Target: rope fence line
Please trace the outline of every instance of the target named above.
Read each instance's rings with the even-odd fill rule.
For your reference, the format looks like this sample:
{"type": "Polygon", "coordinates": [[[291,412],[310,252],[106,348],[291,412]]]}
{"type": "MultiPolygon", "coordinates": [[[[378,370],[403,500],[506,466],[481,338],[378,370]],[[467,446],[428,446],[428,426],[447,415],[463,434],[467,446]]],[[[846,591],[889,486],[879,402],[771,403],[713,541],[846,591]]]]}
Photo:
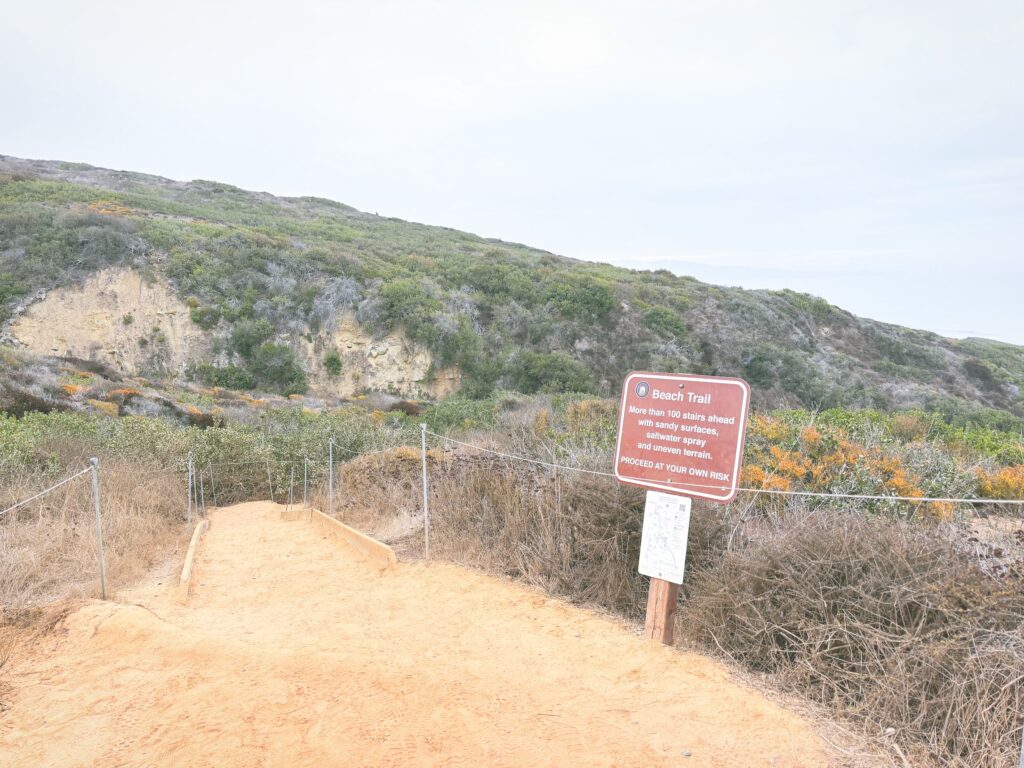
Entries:
{"type": "Polygon", "coordinates": [[[615,478],[614,474],[600,471],[571,467],[529,458],[514,454],[508,454],[461,441],[426,430],[425,433],[454,444],[502,457],[555,469],[560,469],[604,477],[615,478]]]}
{"type": "MultiPolygon", "coordinates": [[[[738,491],[761,494],[805,497],[884,501],[900,501],[926,503],[931,502],[978,505],[992,504],[1024,506],[1024,499],[999,499],[899,496],[871,494],[858,494],[750,488],[740,487],[738,491]]],[[[615,474],[553,463],[502,452],[458,440],[426,430],[427,434],[451,443],[504,458],[525,462],[550,468],[612,478],[616,478],[615,474]]],[[[731,486],[695,484],[687,482],[684,488],[697,488],[713,490],[729,490],[731,486]]]]}
{"type": "MultiPolygon", "coordinates": [[[[323,465],[329,463],[323,458],[315,459],[305,456],[296,458],[280,458],[266,457],[234,461],[218,462],[214,463],[210,460],[203,466],[217,468],[235,466],[258,466],[263,467],[267,463],[289,466],[293,465],[300,466],[305,462],[309,465],[323,465]]],[[[342,457],[370,456],[385,453],[407,444],[400,443],[389,447],[368,451],[351,448],[340,448],[336,443],[333,450],[335,458],[342,457]]],[[[136,474],[182,473],[188,471],[187,461],[178,466],[144,471],[136,474]]]]}
{"type": "MultiPolygon", "coordinates": [[[[294,504],[294,488],[297,466],[302,465],[303,505],[308,505],[310,498],[310,467],[320,466],[327,470],[327,503],[332,517],[335,491],[334,476],[337,459],[379,456],[410,445],[403,443],[367,451],[351,448],[336,448],[332,436],[328,442],[327,459],[311,459],[307,456],[293,459],[269,458],[214,463],[208,458],[205,469],[196,467],[191,453],[183,467],[163,467],[132,473],[143,482],[158,475],[188,472],[187,519],[191,524],[193,510],[206,516],[205,480],[209,479],[213,491],[213,467],[265,467],[272,500],[274,495],[270,474],[270,464],[291,467],[286,494],[289,505],[294,504]]],[[[505,459],[551,469],[609,478],[617,478],[613,473],[560,464],[502,451],[456,439],[428,430],[426,424],[421,424],[424,537],[425,552],[429,554],[429,485],[427,467],[427,435],[446,443],[505,459]]],[[[909,496],[824,492],[741,487],[737,490],[747,493],[823,499],[842,499],[885,502],[940,503],[967,505],[1002,505],[1024,507],[1024,499],[993,499],[958,497],[909,496]]],[[[102,548],[101,518],[99,501],[98,460],[92,459],[89,466],[1,511],[0,518],[35,501],[91,472],[93,476],[93,493],[96,511],[98,544],[102,548]]],[[[680,493],[689,488],[724,490],[729,486],[687,483],[680,485],[680,493]]],[[[100,550],[101,582],[103,578],[103,557],[100,550]]]]}
{"type": "Polygon", "coordinates": [[[96,539],[101,599],[107,600],[105,564],[103,545],[102,518],[99,477],[99,459],[91,458],[88,467],[27,498],[0,512],[0,516],[22,507],[87,474],[91,474],[91,495],[95,513],[96,539]]]}
{"type": "MultiPolygon", "coordinates": [[[[217,468],[233,466],[258,466],[263,467],[268,461],[273,464],[301,466],[304,461],[309,465],[324,465],[327,461],[307,458],[291,459],[262,458],[262,459],[217,463],[207,462],[205,468],[217,468]]],[[[165,467],[131,472],[134,477],[148,477],[160,475],[180,474],[188,472],[187,462],[179,466],[165,467]]],[[[36,495],[24,500],[13,506],[0,512],[0,515],[24,505],[90,471],[86,468],[80,472],[59,482],[36,495]]],[[[367,456],[389,452],[394,447],[366,452],[352,449],[336,450],[336,453],[341,453],[347,456],[367,456]]]]}
{"type": "Polygon", "coordinates": [[[27,498],[0,512],[0,516],[4,515],[26,505],[75,480],[91,472],[92,467],[88,467],[64,479],[44,490],[28,498],[27,498]]]}
{"type": "MultiPolygon", "coordinates": [[[[914,503],[947,503],[969,505],[995,505],[1024,506],[1024,499],[986,499],[982,498],[909,496],[823,492],[739,487],[738,491],[757,494],[828,499],[843,499],[869,501],[890,501],[914,503]]],[[[448,443],[506,459],[548,468],[600,477],[615,478],[613,473],[570,466],[501,451],[456,439],[425,429],[423,433],[448,443]]],[[[207,469],[219,468],[245,466],[262,467],[269,463],[286,466],[322,466],[329,462],[305,457],[298,459],[278,459],[266,457],[262,459],[222,462],[207,461],[207,469]]],[[[81,477],[89,472],[91,468],[86,468],[37,493],[1,511],[0,516],[20,508],[81,477]]],[[[403,444],[367,451],[349,448],[334,448],[334,459],[346,457],[369,457],[391,452],[403,444]]],[[[181,467],[166,467],[133,473],[138,477],[148,477],[185,472],[189,470],[186,463],[181,467]]],[[[684,487],[714,490],[727,490],[729,486],[709,484],[686,483],[684,487]]]]}

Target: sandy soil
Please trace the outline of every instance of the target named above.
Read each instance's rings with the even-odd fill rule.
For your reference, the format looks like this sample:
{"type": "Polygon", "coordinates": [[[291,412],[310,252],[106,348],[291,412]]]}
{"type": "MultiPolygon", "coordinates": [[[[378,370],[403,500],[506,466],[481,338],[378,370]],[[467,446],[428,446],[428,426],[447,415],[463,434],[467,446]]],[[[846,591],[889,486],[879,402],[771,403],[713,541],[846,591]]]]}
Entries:
{"type": "Polygon", "coordinates": [[[15,691],[0,719],[0,766],[564,766],[823,767],[830,761],[809,724],[735,681],[713,660],[647,644],[618,621],[547,598],[539,592],[446,564],[403,564],[380,575],[346,558],[336,542],[320,538],[306,522],[281,522],[276,504],[256,503],[216,510],[198,556],[192,597],[185,607],[173,601],[174,581],[163,575],[114,602],[89,604],[67,618],[63,628],[16,662],[10,676],[15,691]]]}

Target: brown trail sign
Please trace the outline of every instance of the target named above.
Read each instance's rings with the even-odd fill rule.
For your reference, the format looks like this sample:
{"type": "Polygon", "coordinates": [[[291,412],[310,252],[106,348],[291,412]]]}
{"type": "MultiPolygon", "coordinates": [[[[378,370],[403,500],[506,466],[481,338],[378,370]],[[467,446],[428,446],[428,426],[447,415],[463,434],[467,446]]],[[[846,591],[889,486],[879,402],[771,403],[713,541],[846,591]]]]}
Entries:
{"type": "Polygon", "coordinates": [[[638,572],[651,577],[644,635],[671,645],[679,583],[682,584],[691,501],[694,496],[726,504],[737,494],[750,392],[748,384],[741,379],[679,374],[632,372],[624,380],[615,457],[615,474],[620,482],[648,488],[638,572]]]}
{"type": "Polygon", "coordinates": [[[620,481],[670,493],[701,497],[727,503],[736,495],[742,456],[745,423],[750,396],[748,384],[740,379],[691,375],[633,372],[626,377],[622,395],[614,471],[620,481]]]}

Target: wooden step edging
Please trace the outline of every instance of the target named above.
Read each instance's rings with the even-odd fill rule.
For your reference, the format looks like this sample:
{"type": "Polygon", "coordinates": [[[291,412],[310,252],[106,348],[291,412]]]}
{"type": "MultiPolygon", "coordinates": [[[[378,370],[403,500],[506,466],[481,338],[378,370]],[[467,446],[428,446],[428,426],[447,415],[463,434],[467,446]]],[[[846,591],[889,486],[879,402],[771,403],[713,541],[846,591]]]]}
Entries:
{"type": "Polygon", "coordinates": [[[182,571],[177,590],[177,601],[181,604],[185,604],[189,593],[193,569],[195,555],[199,541],[202,535],[207,529],[209,525],[209,521],[205,519],[197,523],[187,550],[182,571]]]}
{"type": "Polygon", "coordinates": [[[350,553],[382,572],[398,563],[398,559],[391,547],[368,536],[313,508],[294,508],[281,511],[281,519],[287,521],[307,521],[322,534],[339,542],[350,553]]]}

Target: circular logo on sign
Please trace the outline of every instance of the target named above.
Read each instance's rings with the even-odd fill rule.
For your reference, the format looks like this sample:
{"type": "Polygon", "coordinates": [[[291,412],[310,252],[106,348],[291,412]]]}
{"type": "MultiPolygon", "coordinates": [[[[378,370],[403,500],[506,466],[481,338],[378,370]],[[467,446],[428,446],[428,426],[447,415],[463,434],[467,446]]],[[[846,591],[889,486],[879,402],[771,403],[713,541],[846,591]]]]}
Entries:
{"type": "Polygon", "coordinates": [[[635,392],[638,397],[643,398],[647,396],[650,391],[650,387],[648,383],[644,381],[636,383],[635,392]]]}

